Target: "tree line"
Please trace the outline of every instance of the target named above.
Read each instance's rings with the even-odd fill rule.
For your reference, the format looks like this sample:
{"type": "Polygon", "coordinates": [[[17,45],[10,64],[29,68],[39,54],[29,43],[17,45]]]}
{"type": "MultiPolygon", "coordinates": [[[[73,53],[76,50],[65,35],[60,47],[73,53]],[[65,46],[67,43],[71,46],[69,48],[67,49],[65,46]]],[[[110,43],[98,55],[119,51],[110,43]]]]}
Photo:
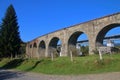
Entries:
{"type": "Polygon", "coordinates": [[[0,57],[15,57],[17,55],[21,54],[21,43],[23,43],[20,37],[19,26],[18,27],[17,16],[15,10],[12,4],[10,5],[9,5],[7,9],[4,17],[3,18],[1,23],[0,24],[0,57]]]}

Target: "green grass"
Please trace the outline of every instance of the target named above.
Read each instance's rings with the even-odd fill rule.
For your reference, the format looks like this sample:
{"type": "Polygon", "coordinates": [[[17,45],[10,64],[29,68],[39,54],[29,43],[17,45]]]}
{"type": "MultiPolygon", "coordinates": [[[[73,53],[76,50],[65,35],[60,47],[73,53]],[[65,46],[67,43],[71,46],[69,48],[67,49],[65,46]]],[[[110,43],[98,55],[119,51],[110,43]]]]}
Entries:
{"type": "Polygon", "coordinates": [[[70,75],[87,74],[96,73],[111,72],[115,72],[120,71],[120,54],[112,54],[114,55],[109,56],[111,55],[103,55],[103,60],[99,60],[99,56],[98,55],[94,55],[82,57],[75,57],[73,58],[73,62],[70,61],[70,57],[63,57],[55,58],[52,62],[50,58],[38,59],[40,60],[36,59],[14,59],[12,60],[8,59],[4,59],[1,61],[0,62],[0,67],[8,69],[14,69],[24,71],[38,72],[39,73],[49,74],[66,75],[70,75]]]}

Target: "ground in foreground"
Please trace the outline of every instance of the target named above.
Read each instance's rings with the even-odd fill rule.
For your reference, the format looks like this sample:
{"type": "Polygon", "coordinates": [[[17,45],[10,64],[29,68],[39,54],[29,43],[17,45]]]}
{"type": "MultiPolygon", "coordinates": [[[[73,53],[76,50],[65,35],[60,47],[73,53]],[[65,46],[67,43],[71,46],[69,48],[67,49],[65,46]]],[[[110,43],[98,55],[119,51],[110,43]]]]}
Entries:
{"type": "Polygon", "coordinates": [[[79,75],[69,75],[65,76],[61,75],[49,75],[41,74],[26,72],[28,73],[15,71],[11,70],[13,71],[9,70],[0,70],[0,74],[3,74],[1,75],[0,76],[0,80],[120,80],[120,72],[105,73],[99,74],[93,74],[79,75]]]}

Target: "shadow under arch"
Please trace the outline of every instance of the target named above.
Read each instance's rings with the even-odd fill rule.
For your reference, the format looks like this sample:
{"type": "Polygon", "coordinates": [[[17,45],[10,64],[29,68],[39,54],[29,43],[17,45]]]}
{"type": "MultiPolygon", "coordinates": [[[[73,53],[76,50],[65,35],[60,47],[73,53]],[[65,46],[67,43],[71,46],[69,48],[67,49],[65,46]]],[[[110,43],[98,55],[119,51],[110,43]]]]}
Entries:
{"type": "MultiPolygon", "coordinates": [[[[70,56],[70,51],[72,51],[73,55],[74,56],[78,56],[80,54],[75,50],[77,50],[76,46],[78,38],[83,34],[85,34],[88,40],[88,36],[85,32],[79,31],[77,31],[73,33],[72,34],[69,39],[68,42],[68,56],[70,56]]],[[[89,45],[89,39],[88,41],[88,47],[89,45]]],[[[89,48],[87,49],[89,50],[89,48]]],[[[81,47],[80,46],[80,48],[81,48],[81,47]]],[[[89,52],[90,51],[88,51],[88,52],[89,52]]]]}
{"type": "Polygon", "coordinates": [[[45,41],[41,40],[43,41],[40,41],[38,49],[39,57],[45,57],[45,50],[46,48],[45,41]]]}
{"type": "Polygon", "coordinates": [[[32,48],[33,47],[31,43],[29,46],[29,48],[32,48]]]}
{"type": "Polygon", "coordinates": [[[48,49],[49,53],[48,55],[51,56],[53,52],[53,56],[56,57],[61,56],[61,50],[62,49],[58,50],[59,45],[61,49],[62,46],[60,45],[62,44],[60,38],[57,37],[53,37],[50,41],[48,47],[49,51],[48,49]],[[58,46],[59,41],[60,43],[58,46]]]}
{"type": "Polygon", "coordinates": [[[36,42],[34,42],[33,47],[33,48],[37,48],[37,46],[36,42]]]}
{"type": "Polygon", "coordinates": [[[36,57],[36,56],[37,44],[38,43],[34,42],[33,45],[32,57],[36,57]]]}
{"type": "Polygon", "coordinates": [[[103,46],[103,42],[104,38],[108,31],[112,30],[114,28],[120,27],[120,23],[113,23],[115,24],[110,24],[106,26],[97,34],[96,41],[96,47],[103,46]]]}

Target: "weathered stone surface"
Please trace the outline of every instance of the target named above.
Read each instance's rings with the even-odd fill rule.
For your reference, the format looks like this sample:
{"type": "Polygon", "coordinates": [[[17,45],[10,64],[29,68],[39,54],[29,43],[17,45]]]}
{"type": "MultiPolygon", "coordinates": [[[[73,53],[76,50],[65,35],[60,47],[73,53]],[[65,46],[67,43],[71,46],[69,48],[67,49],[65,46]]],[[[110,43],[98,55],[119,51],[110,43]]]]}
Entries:
{"type": "Polygon", "coordinates": [[[26,50],[26,52],[27,56],[32,57],[40,57],[40,55],[42,56],[49,57],[50,55],[51,50],[52,52],[51,48],[52,46],[52,49],[57,47],[56,46],[59,39],[61,42],[61,47],[62,45],[61,52],[61,56],[68,56],[69,54],[70,49],[69,48],[70,45],[75,46],[76,41],[79,36],[83,33],[85,33],[87,35],[89,42],[89,54],[93,54],[93,50],[95,50],[97,46],[97,43],[102,44],[103,40],[104,37],[107,32],[113,28],[118,27],[120,27],[120,13],[117,13],[110,15],[100,18],[86,22],[72,26],[50,33],[37,38],[27,43],[26,50]],[[45,43],[41,45],[45,46],[44,47],[44,49],[40,50],[42,48],[39,46],[41,42],[42,41],[45,43]]]}

